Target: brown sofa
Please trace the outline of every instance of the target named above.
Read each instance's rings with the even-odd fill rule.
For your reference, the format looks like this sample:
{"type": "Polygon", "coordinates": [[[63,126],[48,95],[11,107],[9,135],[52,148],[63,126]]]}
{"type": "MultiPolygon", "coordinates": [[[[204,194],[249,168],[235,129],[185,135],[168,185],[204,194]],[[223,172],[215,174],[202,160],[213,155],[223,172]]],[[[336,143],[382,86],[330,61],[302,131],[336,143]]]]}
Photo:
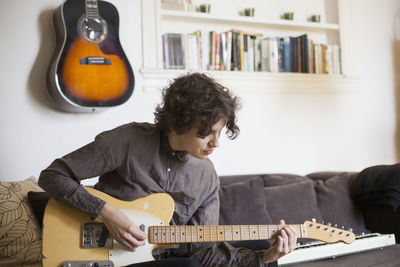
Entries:
{"type": "MultiPolygon", "coordinates": [[[[330,222],[346,228],[353,228],[356,234],[375,232],[396,234],[397,243],[400,243],[400,213],[384,207],[358,207],[353,204],[348,192],[349,184],[356,174],[344,172],[321,172],[302,176],[290,174],[275,174],[224,176],[220,177],[221,185],[220,195],[221,205],[220,224],[277,224],[280,219],[285,219],[288,224],[298,224],[314,218],[318,221],[330,222]]],[[[46,200],[37,194],[30,194],[34,201],[28,202],[28,191],[42,191],[35,178],[32,177],[24,181],[12,182],[0,182],[0,266],[25,266],[40,267],[42,258],[41,244],[40,214],[42,214],[46,200]]],[[[293,265],[297,266],[400,266],[400,244],[356,254],[293,265]]],[[[265,241],[250,241],[248,242],[233,242],[232,245],[257,250],[264,249],[270,244],[265,241]]]]}
{"type": "MultiPolygon", "coordinates": [[[[352,228],[355,234],[359,235],[371,233],[396,234],[397,243],[400,243],[400,211],[395,212],[387,207],[357,207],[350,196],[349,189],[353,180],[357,177],[357,173],[343,172],[319,172],[303,176],[290,174],[267,174],[224,176],[220,177],[221,185],[220,195],[221,209],[220,224],[277,224],[281,218],[289,224],[301,224],[305,221],[314,218],[320,222],[335,224],[339,227],[344,226],[345,229],[352,228]]],[[[382,248],[358,253],[319,260],[293,264],[290,266],[400,266],[400,245],[396,244],[382,248]]],[[[233,242],[236,247],[245,247],[255,250],[264,249],[267,245],[265,241],[233,242]]],[[[311,240],[300,239],[301,244],[311,240]]]]}

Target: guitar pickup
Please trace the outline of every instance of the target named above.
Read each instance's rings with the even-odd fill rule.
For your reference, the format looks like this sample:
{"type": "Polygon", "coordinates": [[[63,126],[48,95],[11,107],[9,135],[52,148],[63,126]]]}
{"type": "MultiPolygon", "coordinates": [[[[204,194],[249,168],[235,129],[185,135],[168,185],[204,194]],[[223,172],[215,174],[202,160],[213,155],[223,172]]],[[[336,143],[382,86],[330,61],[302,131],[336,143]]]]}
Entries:
{"type": "Polygon", "coordinates": [[[112,248],[113,246],[113,240],[111,234],[103,223],[85,223],[83,224],[82,235],[82,248],[112,248]]]}
{"type": "Polygon", "coordinates": [[[80,64],[83,65],[111,65],[111,60],[103,57],[85,57],[80,59],[80,64]]]}

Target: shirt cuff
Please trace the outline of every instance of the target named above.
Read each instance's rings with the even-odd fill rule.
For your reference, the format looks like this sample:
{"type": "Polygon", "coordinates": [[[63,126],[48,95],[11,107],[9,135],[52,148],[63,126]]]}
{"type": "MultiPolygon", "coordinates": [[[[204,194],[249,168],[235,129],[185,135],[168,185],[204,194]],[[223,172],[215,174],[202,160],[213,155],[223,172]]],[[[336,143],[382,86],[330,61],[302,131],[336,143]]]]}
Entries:
{"type": "Polygon", "coordinates": [[[73,208],[77,209],[86,214],[92,219],[95,219],[101,211],[106,202],[103,200],[90,194],[82,185],[79,185],[73,193],[67,196],[63,196],[59,201],[73,208]]]}

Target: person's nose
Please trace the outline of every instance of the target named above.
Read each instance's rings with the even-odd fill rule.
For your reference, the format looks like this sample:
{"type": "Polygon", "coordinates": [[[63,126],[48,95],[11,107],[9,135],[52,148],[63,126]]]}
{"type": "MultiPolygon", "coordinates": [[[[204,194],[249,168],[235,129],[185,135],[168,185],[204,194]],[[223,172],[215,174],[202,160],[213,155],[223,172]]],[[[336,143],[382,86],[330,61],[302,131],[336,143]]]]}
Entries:
{"type": "Polygon", "coordinates": [[[209,141],[211,147],[215,147],[215,148],[219,146],[219,140],[218,136],[214,135],[212,139],[210,141],[210,143],[209,141]]]}

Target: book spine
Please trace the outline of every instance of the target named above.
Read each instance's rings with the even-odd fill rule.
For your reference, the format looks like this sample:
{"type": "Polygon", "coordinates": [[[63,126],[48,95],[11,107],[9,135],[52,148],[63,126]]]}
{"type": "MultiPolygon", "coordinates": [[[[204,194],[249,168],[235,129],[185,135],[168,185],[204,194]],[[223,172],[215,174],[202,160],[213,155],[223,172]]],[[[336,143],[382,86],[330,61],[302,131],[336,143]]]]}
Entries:
{"type": "Polygon", "coordinates": [[[284,51],[283,55],[284,67],[284,72],[290,72],[291,70],[291,65],[290,48],[290,41],[289,37],[285,37],[284,40],[284,51]]]}
{"type": "Polygon", "coordinates": [[[221,35],[220,33],[216,33],[216,44],[215,66],[215,70],[220,70],[221,58],[221,35]]]}
{"type": "Polygon", "coordinates": [[[232,32],[228,32],[226,33],[227,37],[227,61],[226,70],[230,71],[232,68],[231,64],[232,60],[232,32]]]}
{"type": "Polygon", "coordinates": [[[210,34],[210,68],[211,70],[215,70],[216,58],[216,33],[215,31],[211,31],[210,34]]]}
{"type": "Polygon", "coordinates": [[[169,55],[168,40],[168,36],[167,34],[163,34],[162,36],[163,44],[163,65],[165,69],[169,69],[170,68],[169,55]]]}
{"type": "Polygon", "coordinates": [[[239,40],[240,44],[239,42],[240,52],[240,70],[243,71],[244,69],[244,33],[242,32],[240,32],[239,36],[239,40]]]}

